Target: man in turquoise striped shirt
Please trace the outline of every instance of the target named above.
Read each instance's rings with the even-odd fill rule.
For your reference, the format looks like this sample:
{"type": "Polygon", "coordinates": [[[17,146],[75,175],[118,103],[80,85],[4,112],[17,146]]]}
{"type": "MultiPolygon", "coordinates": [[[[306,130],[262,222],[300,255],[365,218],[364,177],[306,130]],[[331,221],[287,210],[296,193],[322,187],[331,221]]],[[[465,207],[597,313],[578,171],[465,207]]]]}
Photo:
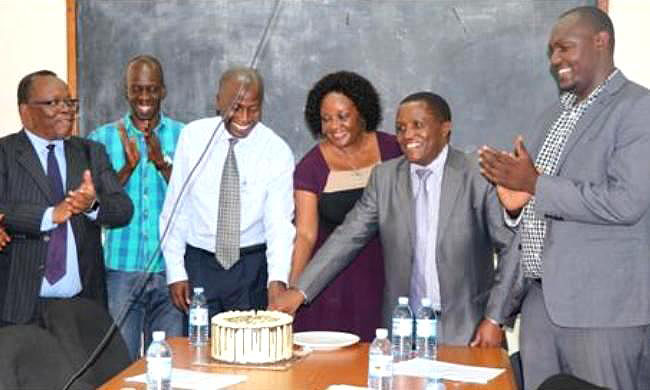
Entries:
{"type": "Polygon", "coordinates": [[[183,328],[182,313],[172,305],[165,277],[165,264],[159,248],[159,234],[158,221],[172,167],[172,160],[177,141],[183,124],[163,115],[160,108],[166,94],[162,66],[155,57],[144,55],[131,59],[126,66],[125,77],[125,93],[131,110],[120,120],[103,125],[91,133],[88,138],[104,144],[114,169],[134,205],[133,217],[127,227],[106,229],[104,244],[109,310],[116,322],[124,318],[119,325],[121,333],[129,349],[130,359],[137,360],[142,350],[141,335],[144,331],[144,350],[149,346],[152,330],[164,330],[167,336],[181,336],[183,328]]]}

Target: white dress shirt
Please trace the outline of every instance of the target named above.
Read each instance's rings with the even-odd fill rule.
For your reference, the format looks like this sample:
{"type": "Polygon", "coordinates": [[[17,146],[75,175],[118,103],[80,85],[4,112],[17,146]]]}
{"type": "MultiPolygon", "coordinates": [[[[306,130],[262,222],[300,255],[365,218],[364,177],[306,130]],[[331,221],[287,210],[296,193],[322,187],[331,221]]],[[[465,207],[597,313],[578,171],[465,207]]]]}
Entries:
{"type": "MultiPolygon", "coordinates": [[[[420,180],[415,171],[424,168],[433,171],[426,183],[428,192],[428,204],[432,206],[429,214],[430,222],[428,226],[426,245],[425,291],[430,299],[435,310],[440,310],[441,304],[440,299],[439,276],[437,271],[436,254],[436,248],[440,203],[442,181],[444,168],[448,153],[448,146],[445,146],[434,160],[426,166],[422,166],[410,163],[410,173],[414,200],[419,190],[420,180]]],[[[411,307],[419,307],[420,302],[413,302],[411,307]]]]}
{"type": "MultiPolygon", "coordinates": [[[[221,178],[231,136],[221,124],[203,159],[194,172],[190,173],[198,161],[216,128],[222,122],[219,116],[194,121],[185,126],[181,132],[174,157],[172,173],[160,218],[160,231],[162,251],[165,259],[168,284],[188,279],[183,260],[187,244],[211,252],[215,252],[219,198],[221,178]],[[181,189],[191,173],[192,177],[181,195],[181,189]],[[177,210],[172,211],[180,194],[177,210]]],[[[295,231],[292,221],[294,212],[293,185],[294,157],[288,145],[276,134],[262,123],[258,123],[247,137],[240,139],[234,148],[240,180],[241,220],[240,227],[240,246],[245,247],[263,243],[267,244],[268,281],[288,282],[295,231]]]]}

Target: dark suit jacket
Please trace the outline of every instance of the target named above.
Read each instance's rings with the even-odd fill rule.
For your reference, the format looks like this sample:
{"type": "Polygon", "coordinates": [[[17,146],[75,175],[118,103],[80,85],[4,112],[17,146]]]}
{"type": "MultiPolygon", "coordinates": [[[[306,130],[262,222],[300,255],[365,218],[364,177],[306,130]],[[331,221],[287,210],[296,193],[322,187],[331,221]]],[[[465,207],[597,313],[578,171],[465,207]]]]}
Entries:
{"type": "MultiPolygon", "coordinates": [[[[0,212],[5,215],[3,223],[13,240],[0,254],[0,319],[6,322],[20,324],[28,323],[33,317],[44,273],[49,233],[39,231],[45,208],[55,205],[46,174],[31,143],[24,130],[0,139],[0,212]]],[[[79,186],[84,169],[90,169],[100,205],[98,217],[94,222],[82,214],[71,217],[72,229],[76,242],[82,290],[80,295],[106,305],[106,295],[105,276],[100,234],[102,224],[111,227],[127,224],[133,213],[133,204],[124,192],[101,144],[77,137],[70,137],[64,144],[67,169],[66,191],[73,190],[79,186]]]]}
{"type": "MultiPolygon", "coordinates": [[[[509,286],[513,283],[503,279],[502,275],[516,275],[517,259],[509,255],[515,250],[505,252],[515,234],[504,224],[501,208],[496,198],[493,187],[480,175],[476,158],[450,147],[443,174],[439,213],[436,253],[442,308],[442,343],[466,345],[470,341],[478,324],[485,314],[498,321],[505,322],[512,309],[509,286]],[[509,272],[495,274],[494,252],[502,249],[499,269],[508,268],[509,272]]],[[[409,296],[413,257],[412,239],[414,223],[412,186],[408,162],[403,156],[380,164],[373,171],[362,197],[348,214],[343,224],[336,229],[312,259],[299,279],[298,286],[310,300],[316,296],[338,272],[352,260],[369,239],[379,232],[384,253],[386,281],[383,299],[383,325],[390,328],[391,314],[399,296],[409,296]]]]}

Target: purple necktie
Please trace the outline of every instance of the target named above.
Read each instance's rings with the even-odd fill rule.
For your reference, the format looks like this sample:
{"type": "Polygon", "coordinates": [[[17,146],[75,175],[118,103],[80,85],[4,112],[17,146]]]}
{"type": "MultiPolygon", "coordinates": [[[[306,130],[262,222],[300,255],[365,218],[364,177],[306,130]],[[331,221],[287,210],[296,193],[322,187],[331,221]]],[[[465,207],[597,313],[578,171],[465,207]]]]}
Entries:
{"type": "MultiPolygon", "coordinates": [[[[65,275],[66,271],[67,222],[58,225],[55,229],[51,231],[46,260],[45,276],[48,282],[53,285],[65,275]]],[[[64,200],[64,193],[62,179],[57,162],[54,149],[55,145],[51,144],[47,146],[48,150],[47,163],[47,173],[51,189],[54,196],[55,205],[64,200]]]]}
{"type": "Polygon", "coordinates": [[[433,172],[428,169],[417,169],[416,174],[420,180],[419,185],[415,200],[415,208],[414,206],[415,221],[414,258],[410,283],[410,302],[411,308],[415,311],[420,307],[422,298],[429,297],[427,289],[427,276],[427,268],[426,264],[427,260],[427,244],[429,237],[430,208],[428,202],[428,197],[427,180],[433,172]]]}

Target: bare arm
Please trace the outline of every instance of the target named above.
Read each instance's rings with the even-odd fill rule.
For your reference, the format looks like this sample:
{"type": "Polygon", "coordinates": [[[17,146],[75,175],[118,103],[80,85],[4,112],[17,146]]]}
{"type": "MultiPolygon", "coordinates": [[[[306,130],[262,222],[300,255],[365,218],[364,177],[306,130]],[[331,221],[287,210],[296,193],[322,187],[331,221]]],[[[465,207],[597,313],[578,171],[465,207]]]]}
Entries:
{"type": "Polygon", "coordinates": [[[317,204],[318,200],[316,194],[308,191],[298,190],[294,192],[295,209],[296,215],[295,219],[296,229],[296,237],[292,257],[291,274],[290,272],[289,284],[294,285],[302,272],[311,258],[317,237],[319,220],[318,215],[317,204]]]}

